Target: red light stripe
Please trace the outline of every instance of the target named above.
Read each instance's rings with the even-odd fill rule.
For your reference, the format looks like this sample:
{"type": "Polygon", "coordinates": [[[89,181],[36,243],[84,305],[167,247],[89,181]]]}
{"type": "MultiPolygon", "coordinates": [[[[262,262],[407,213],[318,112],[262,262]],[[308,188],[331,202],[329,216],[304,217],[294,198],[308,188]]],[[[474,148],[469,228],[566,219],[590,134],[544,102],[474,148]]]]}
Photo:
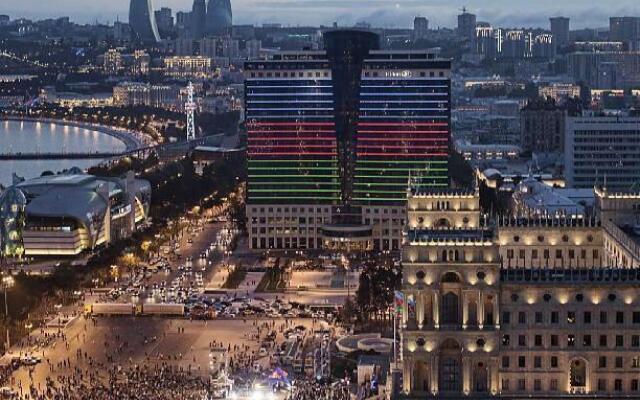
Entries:
{"type": "Polygon", "coordinates": [[[293,144],[274,144],[272,145],[262,145],[263,149],[274,148],[326,148],[327,146],[328,145],[318,144],[297,144],[299,145],[293,144]]]}
{"type": "Polygon", "coordinates": [[[427,146],[421,145],[423,146],[417,145],[385,145],[381,146],[371,145],[358,145],[357,148],[360,149],[378,149],[382,150],[389,149],[402,149],[406,148],[417,149],[446,149],[448,146],[427,146]]]}
{"type": "Polygon", "coordinates": [[[429,157],[445,156],[448,154],[444,153],[374,153],[358,152],[357,155],[360,156],[382,156],[386,157],[390,156],[407,157],[418,157],[431,156],[429,157]]]}
{"type": "Polygon", "coordinates": [[[360,134],[403,134],[407,133],[428,134],[447,134],[450,132],[448,131],[423,131],[425,130],[418,131],[404,130],[400,131],[384,130],[386,131],[364,130],[358,130],[359,135],[360,134]]]}
{"type": "Polygon", "coordinates": [[[377,122],[373,123],[369,122],[358,122],[358,126],[448,126],[448,123],[423,123],[399,122],[395,123],[391,122],[377,122]]]}
{"type": "Polygon", "coordinates": [[[406,141],[407,143],[416,142],[446,142],[448,138],[423,138],[401,137],[358,137],[358,141],[373,142],[387,142],[385,141],[399,142],[406,141]]]}
{"type": "Polygon", "coordinates": [[[335,131],[331,130],[283,130],[277,129],[279,130],[250,130],[246,131],[250,134],[271,133],[293,133],[297,134],[302,133],[324,133],[335,134],[335,131]]]}
{"type": "Polygon", "coordinates": [[[251,137],[247,139],[250,141],[262,141],[279,140],[302,141],[327,141],[335,143],[336,139],[335,137],[310,137],[306,138],[302,137],[251,137]]]}
{"type": "Polygon", "coordinates": [[[336,154],[335,152],[331,153],[321,152],[268,152],[270,153],[264,152],[251,152],[247,154],[250,156],[281,156],[285,155],[290,156],[297,156],[312,155],[331,156],[335,156],[336,154]]]}
{"type": "Polygon", "coordinates": [[[328,126],[332,127],[336,124],[332,122],[327,123],[321,122],[255,122],[253,123],[248,123],[247,126],[328,126]]]}

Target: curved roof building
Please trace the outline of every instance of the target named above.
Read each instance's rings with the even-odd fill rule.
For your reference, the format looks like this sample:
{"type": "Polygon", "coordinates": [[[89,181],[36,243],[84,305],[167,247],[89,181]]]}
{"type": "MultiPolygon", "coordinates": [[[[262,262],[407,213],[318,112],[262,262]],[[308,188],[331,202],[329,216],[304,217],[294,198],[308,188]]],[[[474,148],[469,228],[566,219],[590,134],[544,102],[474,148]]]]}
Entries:
{"type": "Polygon", "coordinates": [[[206,33],[210,35],[224,35],[232,28],[232,15],[231,0],[208,0],[207,10],[206,33]]]}
{"type": "Polygon", "coordinates": [[[0,235],[6,254],[15,256],[24,254],[28,256],[51,255],[75,255],[87,250],[92,250],[98,246],[129,236],[136,230],[136,223],[147,218],[151,194],[151,187],[148,181],[134,179],[133,173],[129,173],[123,178],[103,178],[85,174],[73,169],[67,173],[42,177],[20,182],[9,188],[0,196],[0,235]]]}
{"type": "Polygon", "coordinates": [[[131,0],[129,14],[129,23],[132,29],[135,39],[140,42],[147,43],[157,43],[160,39],[154,13],[152,0],[131,0]]]}

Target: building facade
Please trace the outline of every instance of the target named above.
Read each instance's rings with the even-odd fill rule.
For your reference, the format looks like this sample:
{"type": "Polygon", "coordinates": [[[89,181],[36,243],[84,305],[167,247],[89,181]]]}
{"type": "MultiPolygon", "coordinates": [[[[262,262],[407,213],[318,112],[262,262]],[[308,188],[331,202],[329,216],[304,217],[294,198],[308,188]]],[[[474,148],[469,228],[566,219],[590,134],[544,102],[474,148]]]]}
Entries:
{"type": "Polygon", "coordinates": [[[520,126],[521,130],[521,146],[524,151],[541,152],[547,153],[552,152],[562,153],[565,143],[565,123],[567,116],[567,112],[549,101],[532,101],[521,110],[520,116],[521,122],[520,126]]]}
{"type": "Polygon", "coordinates": [[[407,184],[411,175],[421,175],[432,187],[447,186],[450,107],[450,63],[427,51],[380,51],[377,35],[362,31],[335,31],[325,33],[325,51],[286,52],[275,55],[269,60],[248,62],[245,66],[246,115],[248,130],[248,210],[250,246],[255,249],[316,249],[346,246],[358,249],[399,250],[402,239],[407,184]]]}
{"type": "Polygon", "coordinates": [[[206,79],[212,76],[212,61],[209,57],[195,56],[175,56],[175,57],[164,58],[164,73],[166,77],[181,80],[190,80],[188,79],[199,80],[206,79]]]}
{"type": "Polygon", "coordinates": [[[530,258],[518,265],[505,264],[505,250],[517,252],[535,244],[541,235],[551,254],[558,250],[603,249],[602,234],[596,239],[596,224],[554,224],[531,227],[530,220],[515,225],[484,223],[477,192],[453,190],[410,191],[407,211],[409,224],[402,256],[403,264],[402,290],[404,299],[401,321],[402,396],[413,398],[435,397],[524,398],[640,398],[640,288],[640,269],[586,264],[539,266],[530,258]],[[593,234],[594,241],[583,240],[593,234]]]}
{"type": "Polygon", "coordinates": [[[577,188],[588,188],[598,184],[603,184],[612,189],[627,189],[640,182],[640,118],[632,117],[582,116],[567,118],[565,137],[565,175],[568,185],[577,188]]]}
{"type": "Polygon", "coordinates": [[[554,39],[554,46],[556,50],[559,49],[566,48],[569,44],[570,19],[565,17],[551,17],[550,20],[550,29],[554,39]]]}
{"type": "Polygon", "coordinates": [[[567,55],[567,67],[569,76],[573,78],[574,82],[581,82],[585,85],[593,89],[628,89],[640,86],[640,51],[632,51],[628,52],[618,51],[604,51],[600,52],[575,52],[567,55]]]}

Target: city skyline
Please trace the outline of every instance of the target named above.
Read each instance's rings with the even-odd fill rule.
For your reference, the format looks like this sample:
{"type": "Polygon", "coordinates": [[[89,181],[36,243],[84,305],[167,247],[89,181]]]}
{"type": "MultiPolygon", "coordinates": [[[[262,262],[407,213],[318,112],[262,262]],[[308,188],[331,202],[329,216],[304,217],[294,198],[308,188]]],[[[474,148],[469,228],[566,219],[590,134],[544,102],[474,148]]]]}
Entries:
{"type": "MultiPolygon", "coordinates": [[[[429,19],[432,27],[455,27],[455,17],[465,5],[470,12],[477,14],[478,20],[487,21],[497,26],[547,27],[549,16],[562,15],[572,18],[572,30],[586,27],[595,28],[608,26],[608,16],[637,15],[640,11],[640,7],[636,2],[629,0],[605,3],[594,6],[575,0],[565,1],[561,7],[549,0],[538,2],[533,10],[502,0],[479,1],[475,0],[453,5],[441,0],[427,2],[416,0],[399,0],[392,2],[377,0],[371,0],[346,3],[332,0],[322,2],[303,0],[234,0],[232,4],[236,23],[240,24],[281,23],[285,25],[327,25],[336,22],[343,26],[350,25],[365,21],[379,27],[410,27],[414,16],[421,15],[429,19]]],[[[105,0],[97,0],[79,7],[78,0],[59,0],[43,6],[38,0],[26,0],[17,4],[13,4],[5,7],[2,11],[16,18],[20,17],[38,19],[62,16],[70,16],[72,20],[83,23],[123,21],[127,20],[128,0],[109,1],[105,0]]],[[[191,10],[192,2],[188,0],[155,0],[153,8],[170,7],[175,10],[191,10]]]]}

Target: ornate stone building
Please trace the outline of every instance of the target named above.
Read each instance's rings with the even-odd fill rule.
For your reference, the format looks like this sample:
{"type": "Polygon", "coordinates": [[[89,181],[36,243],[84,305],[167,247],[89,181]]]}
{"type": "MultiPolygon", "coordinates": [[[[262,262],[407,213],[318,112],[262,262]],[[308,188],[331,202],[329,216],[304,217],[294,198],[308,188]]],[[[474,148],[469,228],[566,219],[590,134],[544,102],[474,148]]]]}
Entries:
{"type": "Polygon", "coordinates": [[[598,218],[488,221],[481,213],[478,193],[473,191],[444,190],[437,192],[414,191],[409,194],[407,215],[408,225],[403,252],[403,290],[405,301],[401,323],[402,392],[409,398],[454,397],[557,398],[561,397],[640,398],[640,270],[609,265],[605,245],[607,234],[598,218]]]}

